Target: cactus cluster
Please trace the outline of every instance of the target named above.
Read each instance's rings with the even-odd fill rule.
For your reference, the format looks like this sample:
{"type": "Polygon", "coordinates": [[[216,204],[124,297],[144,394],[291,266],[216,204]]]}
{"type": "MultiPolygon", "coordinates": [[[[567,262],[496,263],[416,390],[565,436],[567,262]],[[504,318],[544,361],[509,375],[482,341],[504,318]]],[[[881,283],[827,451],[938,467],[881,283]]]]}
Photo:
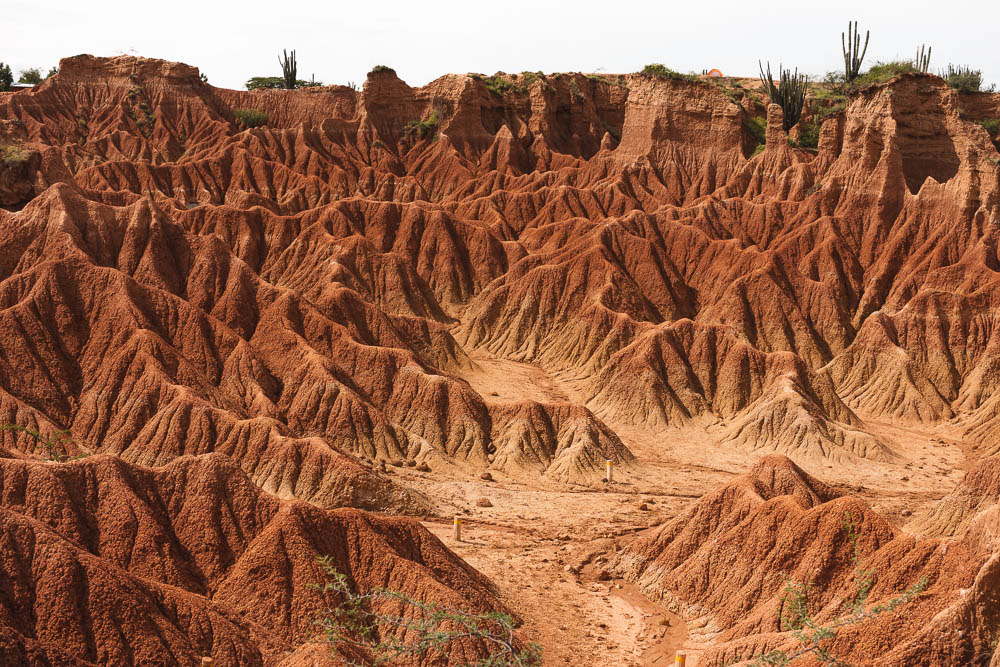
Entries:
{"type": "Polygon", "coordinates": [[[783,128],[786,133],[799,121],[804,104],[808,80],[805,74],[799,74],[797,68],[794,72],[783,68],[779,63],[779,82],[777,87],[773,81],[769,63],[766,72],[759,60],[760,77],[772,103],[778,104],[782,108],[783,114],[783,128]]]}
{"type": "Polygon", "coordinates": [[[916,58],[914,62],[914,68],[921,73],[928,73],[932,47],[927,47],[925,52],[925,45],[921,45],[916,54],[916,58]]]}
{"type": "Polygon", "coordinates": [[[297,67],[296,52],[293,48],[290,57],[287,51],[283,50],[284,58],[279,57],[279,63],[282,67],[284,84],[286,89],[294,89],[297,85],[297,67]]]}
{"type": "Polygon", "coordinates": [[[863,60],[867,50],[870,35],[870,31],[866,31],[866,36],[863,49],[860,43],[860,35],[857,29],[857,21],[848,23],[848,32],[845,42],[845,34],[842,32],[842,46],[845,68],[845,77],[848,84],[858,77],[863,60]]]}

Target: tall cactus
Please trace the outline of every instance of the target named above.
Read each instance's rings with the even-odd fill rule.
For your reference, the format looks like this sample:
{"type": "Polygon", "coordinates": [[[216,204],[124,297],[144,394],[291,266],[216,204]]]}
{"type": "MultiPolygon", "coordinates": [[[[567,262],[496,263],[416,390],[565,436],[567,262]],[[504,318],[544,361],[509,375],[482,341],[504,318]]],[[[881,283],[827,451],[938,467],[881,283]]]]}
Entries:
{"type": "Polygon", "coordinates": [[[783,128],[786,133],[799,121],[804,104],[808,80],[805,74],[800,75],[796,69],[794,73],[790,70],[786,70],[779,64],[780,83],[775,87],[769,64],[765,74],[763,65],[759,62],[761,80],[765,87],[772,103],[778,104],[782,108],[783,114],[783,128]]]}
{"type": "Polygon", "coordinates": [[[283,50],[284,58],[279,57],[279,63],[282,67],[284,83],[286,89],[295,89],[297,80],[297,67],[296,52],[293,48],[290,58],[286,50],[283,50]]]}
{"type": "Polygon", "coordinates": [[[866,31],[866,36],[863,50],[860,44],[860,35],[857,29],[857,21],[853,21],[853,25],[849,20],[848,28],[848,32],[845,43],[845,34],[842,32],[842,47],[845,66],[845,76],[848,83],[852,82],[859,75],[862,62],[867,50],[870,35],[870,31],[866,31]]]}
{"type": "Polygon", "coordinates": [[[924,73],[928,73],[932,47],[926,47],[926,53],[925,50],[925,45],[921,45],[920,49],[917,51],[916,58],[914,62],[914,66],[917,71],[924,73]]]}

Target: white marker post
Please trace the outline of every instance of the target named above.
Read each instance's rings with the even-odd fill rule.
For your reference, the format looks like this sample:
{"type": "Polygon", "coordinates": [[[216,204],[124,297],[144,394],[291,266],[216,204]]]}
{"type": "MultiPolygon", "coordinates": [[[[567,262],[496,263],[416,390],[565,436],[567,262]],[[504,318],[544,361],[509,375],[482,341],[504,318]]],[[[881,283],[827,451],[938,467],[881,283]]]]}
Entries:
{"type": "Polygon", "coordinates": [[[675,667],[685,667],[686,663],[686,653],[683,651],[677,651],[675,658],[675,667]]]}
{"type": "Polygon", "coordinates": [[[213,663],[213,659],[210,657],[203,657],[201,660],[201,666],[204,667],[212,667],[213,663]]]}
{"type": "Polygon", "coordinates": [[[461,519],[456,515],[453,520],[453,537],[456,542],[461,542],[461,519]]]}
{"type": "Polygon", "coordinates": [[[606,460],[606,473],[605,478],[606,482],[611,483],[613,480],[613,461],[609,460],[606,460]]]}

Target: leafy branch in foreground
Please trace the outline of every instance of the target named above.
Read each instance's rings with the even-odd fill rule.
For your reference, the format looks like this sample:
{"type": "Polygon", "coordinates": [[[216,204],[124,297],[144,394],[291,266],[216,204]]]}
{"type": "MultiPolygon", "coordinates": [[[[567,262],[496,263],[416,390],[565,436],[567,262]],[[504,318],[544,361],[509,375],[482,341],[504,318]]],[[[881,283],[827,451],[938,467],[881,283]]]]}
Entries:
{"type": "Polygon", "coordinates": [[[515,622],[511,616],[501,613],[476,614],[418,600],[399,592],[381,588],[362,594],[353,591],[345,574],[339,572],[330,557],[320,557],[316,560],[327,574],[327,583],[313,586],[326,593],[335,593],[341,600],[337,606],[327,608],[316,622],[323,630],[327,642],[337,651],[338,645],[352,647],[370,658],[364,663],[353,662],[341,655],[349,665],[373,664],[378,665],[389,664],[400,658],[413,657],[418,658],[434,653],[448,654],[449,645],[463,640],[481,643],[490,647],[488,657],[472,664],[478,667],[535,667],[541,665],[542,648],[533,643],[522,649],[514,639],[515,622]],[[378,602],[392,602],[401,612],[389,614],[372,611],[372,604],[378,602]],[[409,641],[400,641],[399,636],[406,637],[409,641]]]}
{"type": "Polygon", "coordinates": [[[849,512],[841,522],[851,548],[851,561],[854,566],[854,591],[851,598],[845,602],[846,612],[823,625],[815,621],[809,608],[809,595],[812,589],[811,583],[788,582],[781,597],[782,609],[780,617],[782,631],[791,631],[799,646],[789,651],[775,650],[755,658],[752,666],[787,666],[797,659],[808,655],[822,664],[838,667],[849,667],[848,663],[833,654],[831,644],[841,629],[895,610],[908,602],[926,588],[928,581],[926,575],[896,597],[882,604],[866,609],[866,603],[874,582],[874,572],[862,567],[860,563],[859,533],[852,516],[849,512]]]}
{"type": "Polygon", "coordinates": [[[48,437],[43,436],[39,431],[31,428],[19,425],[8,424],[0,426],[0,431],[18,431],[27,434],[44,447],[50,460],[60,462],[67,460],[67,455],[59,449],[65,450],[65,444],[72,441],[66,435],[70,432],[65,430],[59,431],[48,437]]]}

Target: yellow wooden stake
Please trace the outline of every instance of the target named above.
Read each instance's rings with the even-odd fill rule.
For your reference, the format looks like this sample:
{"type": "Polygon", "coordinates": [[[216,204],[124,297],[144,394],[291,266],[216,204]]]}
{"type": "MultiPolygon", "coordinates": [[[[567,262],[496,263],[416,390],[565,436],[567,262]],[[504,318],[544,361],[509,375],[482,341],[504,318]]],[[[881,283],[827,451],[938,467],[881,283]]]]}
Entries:
{"type": "Polygon", "coordinates": [[[686,663],[686,653],[682,651],[677,651],[675,658],[675,667],[685,667],[686,663]]]}
{"type": "Polygon", "coordinates": [[[202,667],[212,667],[213,663],[213,659],[210,657],[203,657],[201,661],[201,663],[202,667]]]}

